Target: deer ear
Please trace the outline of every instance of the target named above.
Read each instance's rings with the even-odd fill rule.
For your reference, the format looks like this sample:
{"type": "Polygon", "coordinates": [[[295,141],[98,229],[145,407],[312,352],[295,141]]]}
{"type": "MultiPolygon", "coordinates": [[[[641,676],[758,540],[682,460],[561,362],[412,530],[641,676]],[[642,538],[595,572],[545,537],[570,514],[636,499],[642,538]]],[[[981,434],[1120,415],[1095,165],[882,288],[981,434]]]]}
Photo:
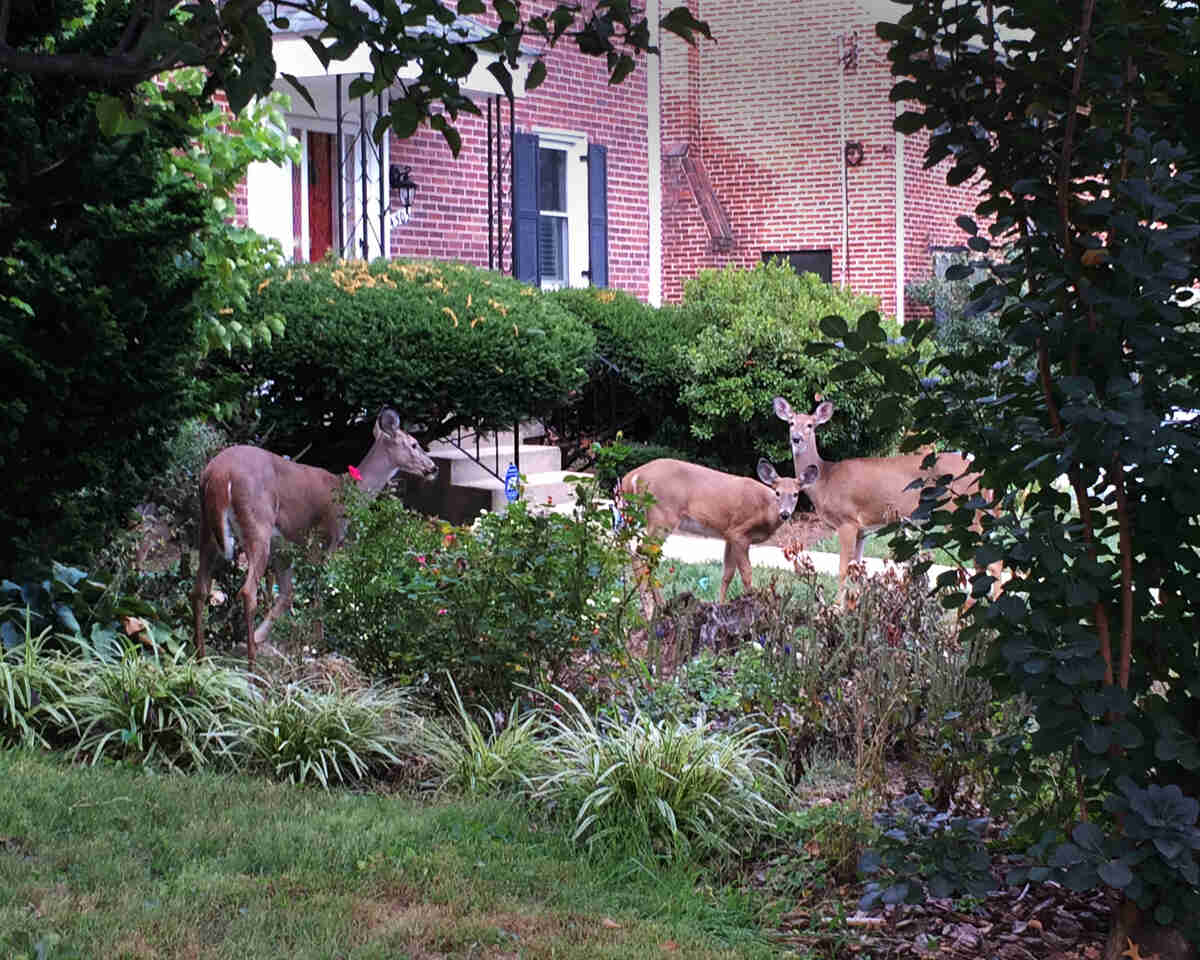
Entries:
{"type": "Polygon", "coordinates": [[[792,410],[787,400],[781,396],[776,396],[773,401],[774,412],[779,419],[786,421],[790,421],[792,416],[792,410]]]}
{"type": "Polygon", "coordinates": [[[805,470],[801,482],[802,486],[808,486],[813,484],[817,481],[820,472],[819,467],[815,464],[810,464],[805,470]]]}
{"type": "Polygon", "coordinates": [[[831,401],[824,401],[819,404],[814,413],[814,422],[818,424],[827,422],[833,416],[834,407],[831,401]]]}
{"type": "Polygon", "coordinates": [[[381,432],[388,435],[394,435],[399,429],[400,423],[398,414],[391,407],[383,407],[377,417],[376,428],[376,437],[381,432]]]}
{"type": "Polygon", "coordinates": [[[771,463],[765,459],[760,459],[757,468],[757,474],[759,479],[765,484],[773,487],[778,482],[779,478],[777,471],[771,463]]]}

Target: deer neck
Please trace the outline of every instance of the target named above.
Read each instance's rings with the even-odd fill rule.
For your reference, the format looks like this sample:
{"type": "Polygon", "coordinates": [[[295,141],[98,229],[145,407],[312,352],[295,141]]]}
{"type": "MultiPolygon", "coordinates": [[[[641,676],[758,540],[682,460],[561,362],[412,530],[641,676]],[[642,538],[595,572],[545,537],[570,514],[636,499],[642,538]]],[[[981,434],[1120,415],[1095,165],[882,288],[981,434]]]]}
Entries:
{"type": "Polygon", "coordinates": [[[818,506],[828,488],[829,470],[836,462],[823,460],[815,443],[803,454],[794,456],[794,466],[796,478],[802,477],[808,465],[816,465],[819,469],[818,478],[814,483],[802,489],[814,506],[818,506]]]}
{"type": "Polygon", "coordinates": [[[379,492],[398,471],[382,449],[378,443],[371,448],[358,466],[358,470],[362,480],[356,481],[361,491],[369,495],[373,495],[379,492]]]}

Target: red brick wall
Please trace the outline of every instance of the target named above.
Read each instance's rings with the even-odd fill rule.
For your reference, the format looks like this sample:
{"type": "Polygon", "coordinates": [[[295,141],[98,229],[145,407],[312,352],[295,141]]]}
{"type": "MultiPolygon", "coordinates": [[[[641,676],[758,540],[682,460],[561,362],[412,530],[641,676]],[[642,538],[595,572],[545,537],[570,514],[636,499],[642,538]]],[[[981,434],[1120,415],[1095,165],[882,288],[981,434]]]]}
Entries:
{"type": "MultiPolygon", "coordinates": [[[[604,60],[583,56],[565,43],[548,55],[548,77],[541,87],[515,102],[516,131],[530,133],[535,126],[586,134],[589,142],[607,147],[610,285],[645,299],[649,296],[649,242],[646,62],[618,86],[610,86],[604,60]]],[[[392,255],[457,260],[488,266],[487,119],[461,114],[456,124],[462,136],[462,148],[456,160],[440,134],[425,128],[408,140],[391,140],[391,162],[412,165],[412,177],[419,185],[410,222],[392,229],[392,255]]],[[[511,222],[509,110],[507,101],[501,98],[504,162],[502,221],[505,234],[503,271],[511,271],[511,222]]]]}
{"type": "MultiPolygon", "coordinates": [[[[878,296],[886,312],[895,313],[895,136],[891,126],[895,110],[887,97],[893,83],[884,45],[873,32],[880,12],[840,0],[752,0],[734,5],[707,0],[692,0],[693,9],[709,24],[718,43],[702,43],[698,54],[673,38],[663,40],[663,154],[675,143],[688,140],[693,157],[699,154],[734,232],[734,249],[716,253],[692,195],[680,178],[678,163],[664,155],[664,301],[678,301],[685,281],[702,268],[757,264],[764,250],[831,249],[834,283],[846,276],[852,289],[878,296]],[[862,165],[847,169],[846,215],[849,255],[843,259],[839,69],[836,38],[857,32],[857,65],[844,74],[845,139],[864,145],[862,165]],[[699,97],[698,105],[680,102],[684,81],[699,97]]],[[[943,171],[921,172],[920,145],[911,139],[905,144],[905,192],[906,276],[911,279],[929,273],[928,245],[961,242],[953,217],[973,206],[968,188],[946,189],[943,171]]]]}

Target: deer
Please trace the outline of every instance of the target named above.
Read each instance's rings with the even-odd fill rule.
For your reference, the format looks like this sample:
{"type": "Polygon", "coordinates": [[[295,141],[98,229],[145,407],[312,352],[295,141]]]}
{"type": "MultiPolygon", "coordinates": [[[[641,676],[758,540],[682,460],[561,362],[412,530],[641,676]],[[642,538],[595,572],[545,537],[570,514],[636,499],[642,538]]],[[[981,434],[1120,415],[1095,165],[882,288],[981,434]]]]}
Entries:
{"type": "Polygon", "coordinates": [[[368,497],[377,494],[398,471],[431,481],[439,469],[413,437],[401,428],[399,415],[389,407],[382,408],[373,427],[374,442],[356,469],[342,477],[314,466],[297,463],[259,447],[242,444],[226,448],[211,459],[201,474],[197,574],[192,596],[196,657],[205,657],[204,614],[210,595],[213,568],[219,554],[230,562],[234,555],[234,530],[236,526],[246,558],[246,577],[240,591],[244,609],[248,664],[253,671],[257,644],[265,644],[274,621],[291,606],[292,582],[291,564],[277,552],[273,563],[270,550],[275,536],[299,545],[314,531],[322,536],[326,555],[341,547],[348,525],[338,493],[352,482],[368,497]],[[261,625],[255,630],[258,584],[270,566],[279,585],[278,596],[261,625]]]}
{"type": "MultiPolygon", "coordinates": [[[[719,598],[723,604],[735,569],[739,572],[745,591],[751,589],[750,545],[764,542],[794,513],[800,492],[817,481],[818,465],[808,465],[795,479],[781,477],[771,463],[761,458],[757,467],[757,480],[674,459],[655,459],[627,473],[620,481],[618,491],[621,496],[650,493],[653,499],[646,516],[646,529],[649,534],[665,537],[678,530],[721,537],[725,542],[724,566],[719,598]]],[[[651,587],[654,604],[662,605],[661,590],[651,587]]]]}
{"type": "MultiPolygon", "coordinates": [[[[789,424],[791,445],[797,475],[812,464],[819,467],[818,480],[804,490],[818,517],[838,534],[840,550],[838,602],[844,600],[848,568],[851,561],[861,562],[866,537],[887,524],[910,517],[919,505],[921,489],[913,483],[920,480],[927,486],[949,476],[949,489],[952,497],[978,493],[981,473],[972,470],[970,460],[957,452],[938,453],[931,468],[924,465],[930,451],[886,457],[855,458],[838,461],[826,461],[821,458],[816,444],[816,427],[831,420],[835,406],[829,401],[820,402],[812,414],[799,413],[782,397],[775,397],[773,403],[775,414],[789,424]]],[[[955,509],[954,500],[949,500],[947,508],[955,509]]],[[[977,510],[974,523],[978,525],[981,519],[977,510]]]]}

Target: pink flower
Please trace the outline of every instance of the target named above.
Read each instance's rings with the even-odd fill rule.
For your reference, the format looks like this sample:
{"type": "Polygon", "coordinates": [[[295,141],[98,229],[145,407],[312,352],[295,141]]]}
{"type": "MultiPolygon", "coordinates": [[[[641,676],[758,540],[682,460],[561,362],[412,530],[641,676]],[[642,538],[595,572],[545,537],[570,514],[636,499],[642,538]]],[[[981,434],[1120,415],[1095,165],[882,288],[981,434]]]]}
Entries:
{"type": "Polygon", "coordinates": [[[362,477],[361,473],[357,467],[351,465],[347,467],[349,475],[357,482],[362,482],[362,477]]]}
{"type": "Polygon", "coordinates": [[[442,608],[438,610],[438,614],[439,616],[444,615],[448,612],[446,608],[442,608]]]}
{"type": "Polygon", "coordinates": [[[424,566],[426,563],[426,559],[424,555],[417,555],[416,560],[419,566],[424,566]]]}

